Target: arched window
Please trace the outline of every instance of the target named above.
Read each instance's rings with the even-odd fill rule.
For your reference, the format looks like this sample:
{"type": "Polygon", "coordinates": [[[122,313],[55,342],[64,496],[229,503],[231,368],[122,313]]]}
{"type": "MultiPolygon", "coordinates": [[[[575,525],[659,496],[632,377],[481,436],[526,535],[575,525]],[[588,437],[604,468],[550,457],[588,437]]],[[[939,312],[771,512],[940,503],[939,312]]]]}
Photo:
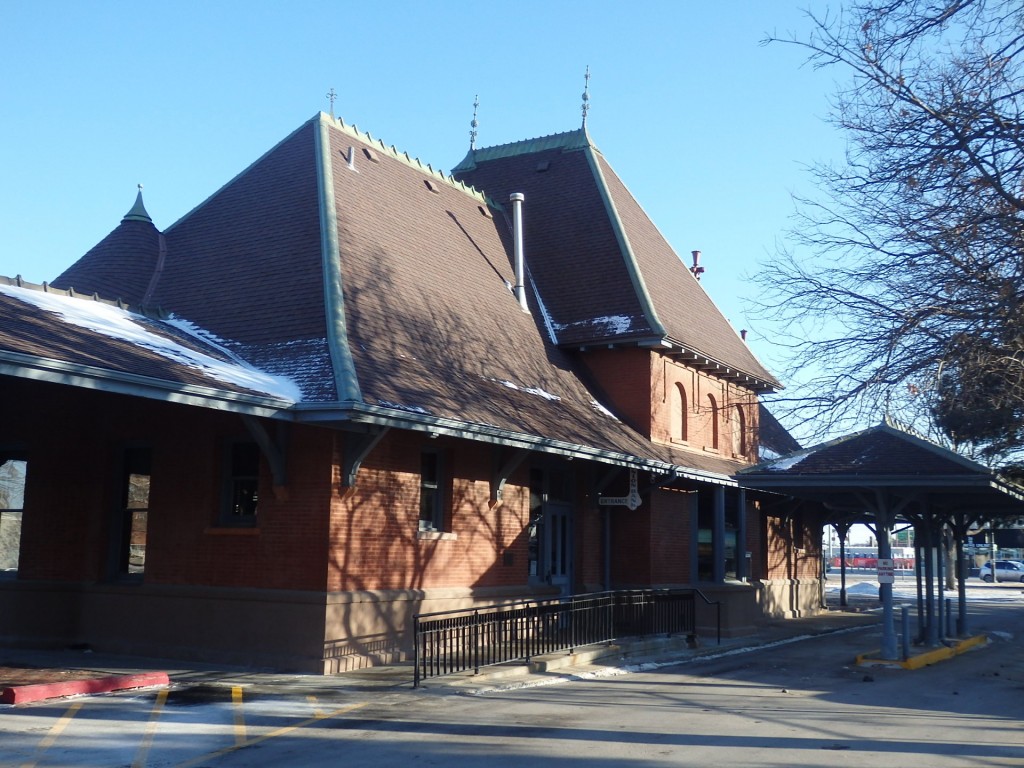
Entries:
{"type": "Polygon", "coordinates": [[[735,454],[742,456],[746,456],[747,452],[747,442],[746,417],[742,406],[736,403],[735,410],[735,417],[733,421],[733,427],[734,431],[733,438],[734,450],[735,454]]]}
{"type": "Polygon", "coordinates": [[[719,449],[719,410],[717,402],[713,395],[708,394],[709,411],[710,421],[710,447],[713,449],[719,449]]]}
{"type": "Polygon", "coordinates": [[[682,384],[677,383],[673,389],[670,413],[671,424],[670,425],[670,433],[673,440],[685,441],[688,440],[687,408],[687,401],[686,392],[682,384]]]}

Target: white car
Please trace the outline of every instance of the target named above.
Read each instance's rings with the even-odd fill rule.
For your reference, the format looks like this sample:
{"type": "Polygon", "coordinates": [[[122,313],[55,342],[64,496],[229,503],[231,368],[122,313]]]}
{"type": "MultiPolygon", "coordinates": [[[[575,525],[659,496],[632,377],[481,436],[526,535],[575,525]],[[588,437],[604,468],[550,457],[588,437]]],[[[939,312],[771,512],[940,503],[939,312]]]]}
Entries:
{"type": "MultiPolygon", "coordinates": [[[[1024,564],[1018,561],[1008,560],[996,560],[996,581],[1011,581],[1024,583],[1024,564]]],[[[980,567],[978,576],[987,583],[991,583],[993,581],[991,560],[980,567]]]]}

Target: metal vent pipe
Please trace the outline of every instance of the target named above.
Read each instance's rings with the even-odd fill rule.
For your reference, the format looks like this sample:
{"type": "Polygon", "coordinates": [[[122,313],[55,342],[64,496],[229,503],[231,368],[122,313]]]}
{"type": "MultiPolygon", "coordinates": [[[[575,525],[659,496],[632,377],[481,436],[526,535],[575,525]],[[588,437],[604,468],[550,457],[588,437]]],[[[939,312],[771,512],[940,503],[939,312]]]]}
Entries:
{"type": "Polygon", "coordinates": [[[523,311],[528,312],[529,310],[527,303],[525,289],[525,262],[523,250],[523,221],[522,206],[526,195],[517,192],[510,195],[510,201],[512,205],[514,258],[515,278],[514,293],[523,311]]]}

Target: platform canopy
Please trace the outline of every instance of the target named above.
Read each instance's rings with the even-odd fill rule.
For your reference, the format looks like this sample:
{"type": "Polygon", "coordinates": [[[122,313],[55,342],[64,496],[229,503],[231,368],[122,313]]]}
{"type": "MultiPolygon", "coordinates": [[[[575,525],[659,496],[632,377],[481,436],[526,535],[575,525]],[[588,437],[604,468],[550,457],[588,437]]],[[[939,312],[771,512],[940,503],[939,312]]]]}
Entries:
{"type": "Polygon", "coordinates": [[[741,470],[736,476],[742,487],[772,492],[796,498],[821,502],[831,512],[854,518],[856,522],[873,522],[881,509],[896,512],[898,517],[909,520],[921,515],[934,516],[969,513],[979,522],[1024,517],[1024,488],[998,475],[979,463],[886,421],[874,427],[741,470]]]}
{"type": "MultiPolygon", "coordinates": [[[[943,529],[948,526],[954,534],[958,562],[962,561],[962,542],[969,529],[985,522],[998,523],[1024,518],[1024,489],[980,464],[887,421],[877,426],[741,470],[736,477],[742,487],[778,494],[797,504],[808,501],[820,503],[826,511],[825,521],[841,526],[862,522],[873,526],[879,543],[879,558],[891,558],[889,535],[899,521],[914,524],[916,546],[935,552],[941,547],[943,529]]],[[[929,643],[937,644],[944,625],[941,601],[936,602],[936,584],[941,582],[941,558],[929,556],[925,576],[926,607],[920,611],[929,643]]],[[[882,659],[897,659],[891,583],[880,580],[880,596],[883,608],[882,659]]],[[[968,632],[964,578],[960,578],[958,627],[961,634],[968,632]]]]}

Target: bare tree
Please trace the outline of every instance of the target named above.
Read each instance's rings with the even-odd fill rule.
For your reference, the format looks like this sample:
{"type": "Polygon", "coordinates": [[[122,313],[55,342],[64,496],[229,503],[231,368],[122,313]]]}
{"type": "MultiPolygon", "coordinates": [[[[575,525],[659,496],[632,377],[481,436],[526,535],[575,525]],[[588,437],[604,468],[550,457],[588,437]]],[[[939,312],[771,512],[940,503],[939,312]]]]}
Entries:
{"type": "Polygon", "coordinates": [[[849,140],[844,163],[815,165],[811,170],[822,197],[800,200],[790,243],[760,271],[759,315],[778,324],[780,342],[790,345],[795,394],[786,400],[784,412],[825,432],[879,419],[883,411],[992,458],[1024,447],[1024,76],[1024,5],[1018,0],[869,0],[849,3],[839,15],[814,16],[811,36],[770,39],[805,47],[814,67],[836,67],[847,79],[834,98],[832,120],[849,140]]]}

